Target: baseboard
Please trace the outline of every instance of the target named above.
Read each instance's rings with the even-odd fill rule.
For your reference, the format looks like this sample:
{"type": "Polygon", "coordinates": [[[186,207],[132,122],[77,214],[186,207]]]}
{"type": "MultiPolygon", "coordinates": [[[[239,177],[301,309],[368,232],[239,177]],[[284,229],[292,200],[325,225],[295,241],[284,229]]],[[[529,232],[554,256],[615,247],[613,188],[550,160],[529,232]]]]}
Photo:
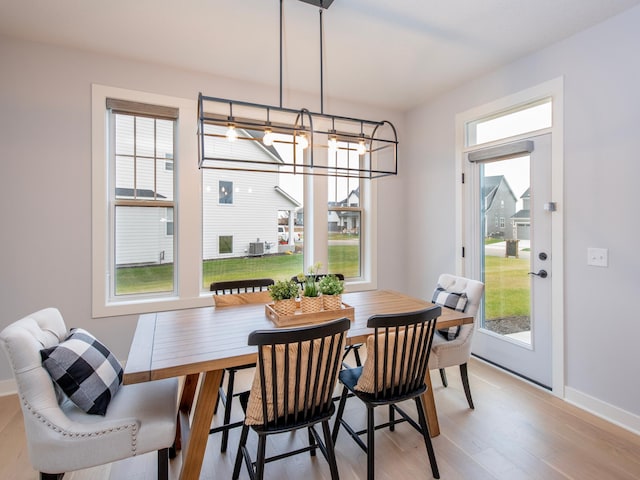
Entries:
{"type": "Polygon", "coordinates": [[[17,387],[14,379],[9,379],[7,380],[0,380],[0,396],[4,396],[14,394],[18,393],[17,392],[17,387]]]}
{"type": "Polygon", "coordinates": [[[634,414],[615,406],[609,404],[570,387],[565,387],[565,400],[570,403],[601,418],[621,427],[635,434],[640,435],[640,416],[634,414]]]}

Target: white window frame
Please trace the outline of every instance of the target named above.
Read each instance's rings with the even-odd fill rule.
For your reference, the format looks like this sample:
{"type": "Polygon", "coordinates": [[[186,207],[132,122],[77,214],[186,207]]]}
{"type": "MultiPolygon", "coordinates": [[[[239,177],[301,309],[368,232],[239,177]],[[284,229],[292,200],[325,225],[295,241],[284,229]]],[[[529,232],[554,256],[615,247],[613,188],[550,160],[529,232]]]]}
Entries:
{"type": "Polygon", "coordinates": [[[105,317],[210,305],[212,299],[201,290],[201,248],[193,248],[193,239],[201,239],[200,196],[200,173],[197,166],[197,143],[193,137],[197,129],[197,101],[95,84],[92,87],[92,281],[92,317],[105,317]],[[109,196],[108,187],[109,164],[108,153],[108,113],[106,107],[106,98],[112,98],[177,108],[180,114],[176,125],[175,162],[180,162],[175,170],[175,207],[179,214],[174,212],[174,235],[176,239],[176,252],[174,260],[177,272],[175,293],[150,297],[140,296],[112,299],[109,293],[111,246],[108,201],[109,196]]]}
{"type": "MultiPolygon", "coordinates": [[[[137,314],[178,309],[211,306],[211,295],[202,289],[202,182],[197,160],[197,142],[194,136],[197,129],[197,100],[169,96],[96,84],[92,84],[92,314],[94,318],[137,314]],[[112,98],[177,108],[179,112],[176,125],[174,169],[175,181],[174,200],[175,204],[174,219],[176,282],[175,293],[159,296],[133,296],[111,299],[109,290],[110,232],[108,177],[109,173],[108,144],[108,113],[106,106],[106,98],[112,98]]],[[[347,291],[377,289],[377,185],[375,180],[362,181],[360,202],[362,210],[361,244],[361,278],[347,283],[347,291]]],[[[326,176],[306,176],[305,215],[313,211],[311,218],[305,218],[305,225],[312,225],[313,235],[305,235],[305,264],[320,262],[327,266],[328,239],[327,234],[327,195],[326,176]],[[314,201],[312,196],[323,201],[314,201]]]]}

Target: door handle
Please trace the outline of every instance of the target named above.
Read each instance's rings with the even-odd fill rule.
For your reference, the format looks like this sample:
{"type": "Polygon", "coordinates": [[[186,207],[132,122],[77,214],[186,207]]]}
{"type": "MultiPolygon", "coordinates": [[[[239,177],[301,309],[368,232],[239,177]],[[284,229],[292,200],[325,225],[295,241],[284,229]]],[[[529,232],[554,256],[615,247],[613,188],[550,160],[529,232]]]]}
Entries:
{"type": "Polygon", "coordinates": [[[533,275],[538,276],[542,278],[546,278],[548,275],[547,271],[545,270],[539,270],[539,272],[528,272],[529,275],[533,275]]]}

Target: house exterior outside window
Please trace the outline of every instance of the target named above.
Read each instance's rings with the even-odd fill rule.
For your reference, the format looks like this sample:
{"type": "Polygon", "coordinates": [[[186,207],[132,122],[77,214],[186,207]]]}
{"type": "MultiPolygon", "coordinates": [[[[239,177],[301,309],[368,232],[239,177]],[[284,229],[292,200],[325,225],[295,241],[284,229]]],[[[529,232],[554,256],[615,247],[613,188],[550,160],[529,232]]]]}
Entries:
{"type": "Polygon", "coordinates": [[[174,143],[176,111],[150,105],[143,105],[111,98],[107,102],[109,134],[109,209],[112,228],[110,233],[112,248],[109,267],[111,280],[110,297],[167,292],[173,292],[175,249],[173,230],[174,204],[174,180],[173,169],[166,169],[166,158],[174,158],[174,143]],[[153,275],[136,275],[144,268],[156,268],[153,275]],[[158,283],[158,278],[165,279],[158,283]]]}
{"type": "Polygon", "coordinates": [[[92,311],[94,317],[125,315],[210,305],[209,284],[212,279],[234,275],[244,278],[266,277],[284,279],[303,272],[308,264],[321,262],[325,271],[343,273],[358,288],[375,288],[375,241],[363,242],[376,231],[375,208],[375,189],[372,182],[351,179],[329,186],[327,177],[285,174],[282,170],[281,152],[257,142],[249,142],[250,150],[240,151],[238,145],[221,145],[226,150],[234,149],[237,155],[260,156],[265,162],[265,172],[199,169],[197,163],[197,143],[194,138],[197,115],[197,101],[93,84],[92,91],[92,311]],[[286,269],[278,264],[282,260],[288,261],[286,269]],[[344,255],[346,242],[350,254],[344,255]]]}

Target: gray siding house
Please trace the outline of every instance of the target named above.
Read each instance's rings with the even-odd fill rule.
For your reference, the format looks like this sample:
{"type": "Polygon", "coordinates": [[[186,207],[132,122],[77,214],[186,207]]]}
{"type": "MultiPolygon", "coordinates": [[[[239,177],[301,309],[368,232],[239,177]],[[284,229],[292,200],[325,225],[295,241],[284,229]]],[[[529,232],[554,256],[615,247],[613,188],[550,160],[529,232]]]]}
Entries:
{"type": "Polygon", "coordinates": [[[522,203],[522,208],[513,215],[511,219],[515,237],[513,238],[528,240],[530,239],[530,187],[521,195],[522,203]]]}
{"type": "Polygon", "coordinates": [[[515,213],[517,198],[503,175],[485,177],[482,186],[482,194],[484,199],[485,237],[489,237],[507,239],[513,239],[513,231],[511,220],[515,213]]]}

